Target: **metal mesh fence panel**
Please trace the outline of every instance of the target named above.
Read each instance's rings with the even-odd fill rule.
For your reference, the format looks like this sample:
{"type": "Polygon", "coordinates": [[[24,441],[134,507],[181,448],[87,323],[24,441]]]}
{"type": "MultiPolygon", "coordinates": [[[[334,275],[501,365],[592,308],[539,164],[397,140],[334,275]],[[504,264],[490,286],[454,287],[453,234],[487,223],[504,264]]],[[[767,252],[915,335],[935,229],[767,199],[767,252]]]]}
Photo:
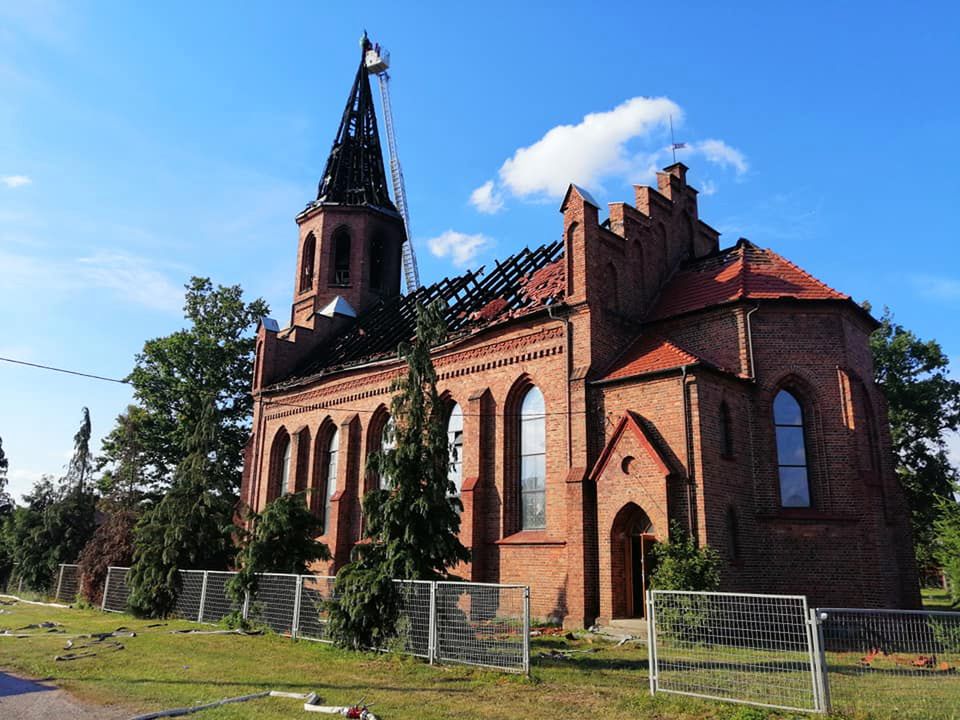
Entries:
{"type": "Polygon", "coordinates": [[[400,612],[396,627],[397,639],[396,650],[428,659],[431,653],[431,599],[433,583],[427,581],[405,580],[395,580],[399,588],[400,596],[400,612]]]}
{"type": "Polygon", "coordinates": [[[518,672],[526,672],[529,655],[529,619],[527,611],[528,592],[526,586],[487,585],[471,583],[438,582],[436,592],[436,628],[437,656],[440,661],[456,662],[518,672]]]}
{"type": "Polygon", "coordinates": [[[102,610],[113,612],[122,612],[126,611],[129,592],[126,581],[129,568],[119,567],[109,567],[103,595],[102,610]]]}
{"type": "Polygon", "coordinates": [[[326,627],[328,614],[326,609],[325,602],[332,598],[335,580],[333,576],[320,576],[304,575],[299,578],[301,588],[298,612],[297,637],[324,642],[330,642],[326,632],[326,627]]]}
{"type": "Polygon", "coordinates": [[[881,707],[896,717],[937,717],[948,708],[960,708],[960,613],[920,611],[844,609],[817,609],[816,614],[830,682],[830,693],[833,707],[851,715],[867,714],[881,707]]]}
{"type": "Polygon", "coordinates": [[[257,591],[251,599],[249,609],[249,619],[265,624],[276,632],[282,634],[292,634],[294,630],[294,621],[297,616],[295,605],[297,589],[300,576],[285,574],[265,574],[260,576],[257,591]]]}
{"type": "Polygon", "coordinates": [[[180,580],[180,589],[177,595],[174,607],[173,614],[181,619],[197,621],[199,617],[204,587],[204,571],[198,570],[180,570],[179,574],[180,580]]]}
{"type": "Polygon", "coordinates": [[[207,623],[216,623],[233,612],[242,610],[243,603],[235,600],[227,590],[227,582],[237,574],[235,572],[219,571],[208,571],[205,591],[203,595],[203,604],[201,616],[201,621],[207,623]]]}
{"type": "Polygon", "coordinates": [[[794,596],[654,591],[651,598],[652,614],[651,642],[652,690],[696,696],[796,711],[817,711],[821,705],[813,641],[805,597],[794,596]]]}
{"type": "Polygon", "coordinates": [[[79,566],[75,564],[60,564],[55,597],[58,602],[71,603],[75,601],[79,591],[79,566]]]}

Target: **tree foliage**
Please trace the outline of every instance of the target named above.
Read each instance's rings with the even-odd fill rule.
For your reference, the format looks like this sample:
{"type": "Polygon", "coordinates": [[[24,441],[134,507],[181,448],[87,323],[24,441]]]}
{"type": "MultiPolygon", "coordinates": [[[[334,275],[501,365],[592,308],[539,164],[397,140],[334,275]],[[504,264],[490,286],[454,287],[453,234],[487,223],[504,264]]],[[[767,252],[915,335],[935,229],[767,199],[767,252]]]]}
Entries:
{"type": "Polygon", "coordinates": [[[80,553],[78,561],[81,581],[80,594],[86,601],[95,606],[100,606],[108,568],[112,566],[129,566],[133,559],[133,532],[137,518],[134,512],[124,509],[119,509],[108,515],[104,522],[97,527],[91,538],[80,553]]]}
{"type": "MultiPolygon", "coordinates": [[[[207,469],[207,484],[225,493],[234,493],[239,484],[243,448],[248,436],[252,401],[249,391],[255,342],[248,330],[269,311],[262,298],[245,303],[240,286],[213,286],[209,279],[194,277],[186,286],[184,313],[191,326],[164,337],[149,340],[136,358],[135,367],[128,377],[145,415],[133,418],[136,432],[138,472],[150,483],[166,486],[185,457],[188,438],[205,411],[204,398],[214,398],[217,445],[212,450],[215,458],[207,469]]],[[[121,464],[126,450],[122,441],[124,429],[105,450],[110,462],[121,464]]]]}
{"type": "Polygon", "coordinates": [[[939,516],[935,522],[935,530],[937,534],[937,543],[934,551],[935,557],[947,578],[951,599],[954,606],[960,605],[960,503],[952,499],[942,499],[939,516]]]}
{"type": "Polygon", "coordinates": [[[407,364],[407,373],[395,382],[391,409],[394,431],[393,448],[371,455],[370,471],[385,478],[388,490],[372,489],[364,498],[364,542],[355,547],[353,560],[339,571],[336,582],[337,600],[330,604],[330,633],[337,644],[349,647],[381,647],[394,634],[400,601],[393,579],[436,580],[446,578],[452,566],[469,560],[469,552],[458,540],[462,504],[449,477],[450,460],[446,427],[448,410],[436,389],[436,376],[429,350],[444,340],[445,329],[439,305],[417,310],[416,338],[412,344],[400,346],[399,355],[407,364]]]}
{"type": "Polygon", "coordinates": [[[0,438],[0,522],[13,511],[14,503],[12,498],[7,490],[8,479],[7,474],[8,472],[9,462],[3,449],[2,438],[0,438]]]}
{"type": "Polygon", "coordinates": [[[217,454],[223,449],[219,439],[218,411],[213,398],[208,396],[201,414],[186,445],[187,453],[177,468],[171,487],[156,506],[146,511],[136,526],[134,537],[134,561],[128,578],[130,607],[137,614],[154,617],[169,614],[173,608],[179,587],[178,569],[217,569],[226,567],[232,555],[231,528],[233,509],[232,496],[225,494],[219,484],[218,473],[222,466],[217,454]]]}
{"type": "Polygon", "coordinates": [[[246,593],[255,594],[258,586],[258,574],[276,572],[301,575],[307,572],[309,564],[317,560],[330,560],[329,547],[314,539],[321,529],[319,520],[308,508],[303,493],[282,495],[269,503],[261,514],[251,510],[246,514],[247,524],[252,529],[238,528],[240,547],[237,557],[238,572],[229,582],[228,591],[241,604],[246,593]]]}
{"type": "Polygon", "coordinates": [[[66,482],[77,487],[82,493],[86,483],[93,471],[93,458],[89,446],[92,430],[90,414],[88,407],[83,407],[81,425],[74,437],[74,451],[67,469],[66,482]]]}
{"type": "Polygon", "coordinates": [[[129,405],[126,410],[117,417],[113,430],[103,439],[98,465],[101,475],[98,481],[98,488],[104,500],[109,506],[117,508],[136,508],[146,501],[159,500],[159,495],[148,454],[150,418],[148,412],[136,405],[129,405]]]}
{"type": "Polygon", "coordinates": [[[688,532],[675,520],[670,526],[670,536],[667,542],[654,544],[652,550],[654,569],[650,582],[655,589],[662,590],[713,591],[719,588],[721,560],[720,555],[712,548],[708,546],[698,547],[688,532]]]}
{"type": "Polygon", "coordinates": [[[24,497],[25,505],[15,509],[5,524],[5,545],[9,550],[11,559],[17,566],[17,573],[24,581],[25,586],[33,590],[42,591],[50,588],[59,564],[75,562],[95,529],[96,497],[90,490],[70,486],[63,482],[56,483],[51,476],[43,476],[24,497]]]}
{"type": "Polygon", "coordinates": [[[915,545],[919,562],[923,565],[933,564],[937,522],[942,512],[944,498],[950,498],[957,487],[958,475],[947,454],[946,433],[960,429],[960,382],[948,376],[949,359],[935,340],[924,341],[895,322],[888,308],[870,341],[875,367],[875,381],[885,395],[889,408],[892,444],[896,459],[896,470],[911,513],[915,545]]]}

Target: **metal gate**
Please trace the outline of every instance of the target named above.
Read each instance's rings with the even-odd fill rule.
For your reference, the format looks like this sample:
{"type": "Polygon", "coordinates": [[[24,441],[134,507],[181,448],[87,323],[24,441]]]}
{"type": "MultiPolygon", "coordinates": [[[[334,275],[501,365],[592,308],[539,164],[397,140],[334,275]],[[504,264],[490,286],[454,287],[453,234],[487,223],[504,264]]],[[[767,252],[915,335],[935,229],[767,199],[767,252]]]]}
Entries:
{"type": "Polygon", "coordinates": [[[824,712],[826,706],[823,674],[813,621],[804,596],[666,591],[654,590],[648,594],[648,631],[651,693],[666,692],[793,711],[824,712]]]}

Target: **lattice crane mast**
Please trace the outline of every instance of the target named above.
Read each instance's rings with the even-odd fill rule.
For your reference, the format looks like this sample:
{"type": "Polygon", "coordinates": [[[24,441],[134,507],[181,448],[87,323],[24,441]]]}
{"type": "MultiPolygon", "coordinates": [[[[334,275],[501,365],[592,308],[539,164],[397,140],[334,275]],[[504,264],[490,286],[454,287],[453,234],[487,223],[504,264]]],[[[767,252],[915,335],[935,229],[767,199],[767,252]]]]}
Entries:
{"type": "Polygon", "coordinates": [[[405,283],[407,294],[420,288],[419,272],[413,246],[405,184],[397,150],[389,86],[390,77],[388,71],[390,64],[390,54],[378,44],[370,44],[365,54],[365,65],[368,72],[376,75],[378,79],[386,128],[390,162],[390,169],[395,203],[404,223],[407,239],[403,246],[402,259],[405,283]]]}

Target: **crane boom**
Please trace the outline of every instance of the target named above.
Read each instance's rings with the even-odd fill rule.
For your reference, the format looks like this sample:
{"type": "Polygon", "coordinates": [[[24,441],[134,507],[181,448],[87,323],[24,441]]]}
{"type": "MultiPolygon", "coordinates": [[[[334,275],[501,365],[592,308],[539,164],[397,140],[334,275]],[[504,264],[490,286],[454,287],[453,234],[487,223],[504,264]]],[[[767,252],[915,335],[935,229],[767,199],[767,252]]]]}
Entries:
{"type": "Polygon", "coordinates": [[[408,207],[406,195],[404,178],[397,151],[389,87],[390,76],[387,70],[377,73],[384,113],[390,159],[390,169],[395,203],[404,223],[407,239],[403,246],[402,259],[406,290],[410,293],[420,288],[419,273],[413,246],[408,207]]]}

